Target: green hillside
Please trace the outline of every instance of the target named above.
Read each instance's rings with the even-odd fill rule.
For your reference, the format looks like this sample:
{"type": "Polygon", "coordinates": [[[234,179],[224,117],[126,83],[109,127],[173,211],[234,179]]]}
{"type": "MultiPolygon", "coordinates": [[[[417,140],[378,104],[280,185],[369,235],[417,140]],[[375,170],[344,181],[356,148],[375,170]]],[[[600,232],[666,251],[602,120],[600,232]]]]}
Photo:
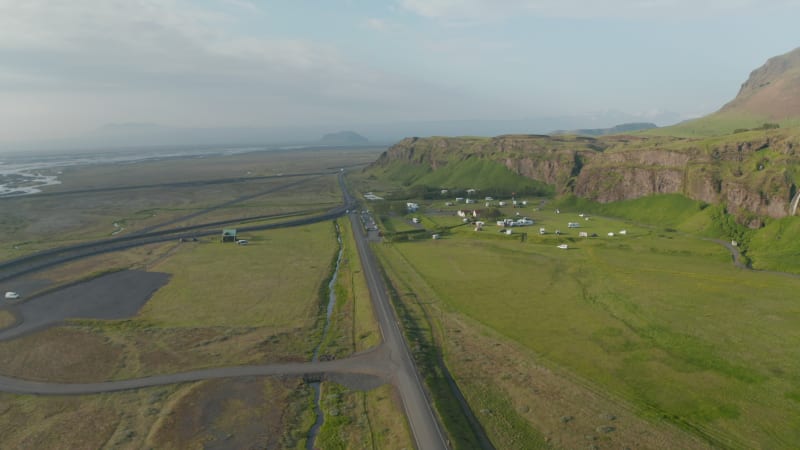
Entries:
{"type": "Polygon", "coordinates": [[[381,175],[408,188],[413,187],[424,187],[437,192],[442,189],[447,189],[455,192],[464,191],[468,189],[476,189],[482,194],[499,196],[513,193],[535,195],[550,195],[554,193],[553,187],[541,182],[514,173],[498,162],[479,158],[468,158],[464,160],[454,161],[435,171],[428,166],[410,164],[403,161],[394,161],[384,168],[376,168],[372,169],[376,175],[381,175]]]}

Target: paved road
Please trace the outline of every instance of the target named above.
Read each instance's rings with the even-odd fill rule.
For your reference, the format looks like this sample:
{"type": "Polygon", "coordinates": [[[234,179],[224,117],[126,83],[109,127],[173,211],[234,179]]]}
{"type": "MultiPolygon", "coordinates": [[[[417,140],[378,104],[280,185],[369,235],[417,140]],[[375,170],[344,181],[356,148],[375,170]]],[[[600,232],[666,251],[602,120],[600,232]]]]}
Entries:
{"type": "Polygon", "coordinates": [[[446,441],[423,388],[420,378],[389,301],[386,287],[366,238],[362,231],[361,222],[356,214],[349,214],[359,254],[363,267],[373,305],[383,338],[383,344],[388,352],[390,361],[397,365],[393,383],[399,391],[410,427],[418,448],[423,449],[447,449],[446,441]]]}
{"type": "Polygon", "coordinates": [[[345,359],[314,363],[292,363],[212,368],[178,373],[123,380],[91,383],[59,383],[32,381],[0,376],[0,391],[18,394],[53,395],[81,395],[112,392],[214,379],[262,376],[313,376],[325,374],[372,375],[387,379],[390,368],[380,348],[345,359]]]}
{"type": "MultiPolygon", "coordinates": [[[[398,390],[417,448],[427,450],[447,449],[446,441],[426,394],[409,350],[389,301],[386,287],[364,233],[357,214],[349,214],[356,243],[383,339],[382,343],[376,348],[345,359],[323,362],[277,364],[215,368],[124,380],[93,383],[57,383],[33,381],[0,376],[0,391],[21,394],[54,395],[79,395],[118,391],[213,379],[260,376],[316,376],[336,374],[343,376],[376,376],[394,385],[398,390]]],[[[354,209],[355,203],[345,186],[343,177],[340,173],[339,181],[343,194],[344,205],[312,220],[318,220],[321,216],[333,218],[340,215],[347,209],[354,209]]],[[[294,222],[305,223],[311,219],[302,219],[294,222]]]]}

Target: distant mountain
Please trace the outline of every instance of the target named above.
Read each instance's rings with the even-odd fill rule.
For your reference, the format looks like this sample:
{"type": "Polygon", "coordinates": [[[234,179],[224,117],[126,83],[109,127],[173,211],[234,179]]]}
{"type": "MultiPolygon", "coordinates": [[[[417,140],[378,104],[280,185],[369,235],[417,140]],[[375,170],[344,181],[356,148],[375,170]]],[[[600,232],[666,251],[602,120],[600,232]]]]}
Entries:
{"type": "Polygon", "coordinates": [[[368,139],[353,131],[340,131],[338,132],[325,134],[321,139],[320,142],[327,145],[361,145],[369,143],[368,139]]]}
{"type": "Polygon", "coordinates": [[[559,130],[552,133],[553,134],[570,134],[588,136],[596,136],[613,135],[657,128],[657,124],[646,122],[637,122],[635,123],[629,123],[617,125],[613,127],[607,128],[581,129],[566,131],[559,130]]]}
{"type": "Polygon", "coordinates": [[[785,54],[771,58],[762,66],[751,73],[748,79],[742,86],[736,98],[721,108],[720,113],[735,113],[759,116],[778,121],[787,119],[800,117],[800,47],[785,54]]]}

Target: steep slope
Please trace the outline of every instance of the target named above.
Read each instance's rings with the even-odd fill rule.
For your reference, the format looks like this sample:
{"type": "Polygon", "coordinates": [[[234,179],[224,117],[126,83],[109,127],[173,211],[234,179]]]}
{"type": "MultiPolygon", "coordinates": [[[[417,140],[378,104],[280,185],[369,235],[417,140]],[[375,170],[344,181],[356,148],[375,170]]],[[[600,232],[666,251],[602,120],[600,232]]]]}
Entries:
{"type": "Polygon", "coordinates": [[[800,127],[800,47],[785,54],[771,58],[762,66],[752,72],[747,80],[743,83],[737,96],[716,112],[710,115],[671,126],[645,131],[642,135],[659,136],[700,137],[717,136],[759,128],[765,125],[772,126],[778,125],[783,128],[800,127]]]}
{"type": "Polygon", "coordinates": [[[779,121],[800,116],[800,47],[785,54],[771,58],[762,66],[751,73],[748,79],[742,86],[736,98],[724,106],[719,112],[762,116],[772,120],[779,121]]]}

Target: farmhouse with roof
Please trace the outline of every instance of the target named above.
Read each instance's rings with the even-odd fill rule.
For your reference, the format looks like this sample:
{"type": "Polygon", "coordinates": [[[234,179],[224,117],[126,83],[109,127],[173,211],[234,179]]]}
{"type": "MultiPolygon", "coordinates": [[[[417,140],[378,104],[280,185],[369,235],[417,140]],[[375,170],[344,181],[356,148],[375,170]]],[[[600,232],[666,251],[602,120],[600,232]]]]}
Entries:
{"type": "Polygon", "coordinates": [[[223,228],[221,241],[224,242],[236,242],[237,240],[237,230],[235,229],[224,229],[223,228]]]}

